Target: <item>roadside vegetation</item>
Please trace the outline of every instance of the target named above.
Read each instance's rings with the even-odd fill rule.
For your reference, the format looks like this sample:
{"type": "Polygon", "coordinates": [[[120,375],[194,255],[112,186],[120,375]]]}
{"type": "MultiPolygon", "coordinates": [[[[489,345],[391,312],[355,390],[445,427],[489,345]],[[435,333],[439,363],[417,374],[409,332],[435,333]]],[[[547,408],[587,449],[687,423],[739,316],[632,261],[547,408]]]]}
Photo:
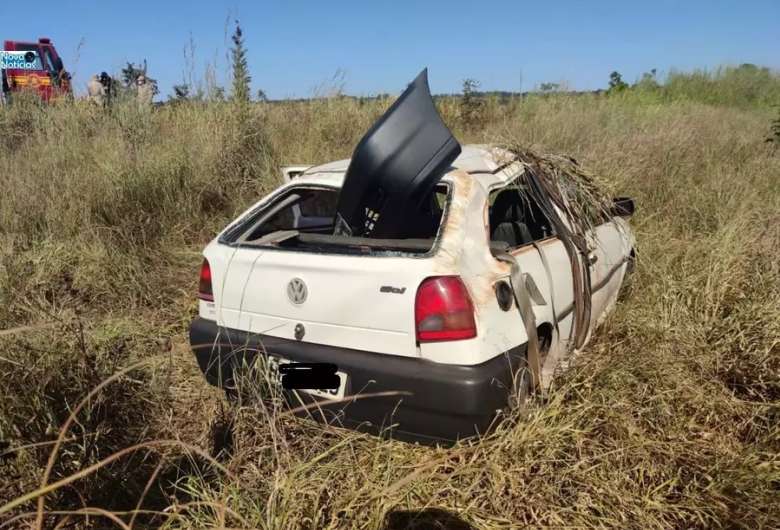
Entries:
{"type": "Polygon", "coordinates": [[[455,517],[476,528],[511,528],[523,525],[650,528],[778,528],[780,519],[780,159],[771,141],[780,87],[778,75],[753,66],[670,76],[662,83],[649,78],[610,94],[542,94],[508,99],[476,95],[470,79],[468,99],[440,98],[440,112],[462,143],[505,142],[543,152],[567,153],[610,183],[611,191],[637,200],[638,268],[619,305],[545,403],[536,402],[504,420],[492,436],[448,449],[421,447],[323,427],[288,415],[272,403],[232,406],[205,383],[188,348],[185,328],[194,315],[200,249],[234,216],[281,182],[281,164],[320,163],[349,156],[357,141],[392,99],[362,100],[337,96],[298,102],[196,101],[181,97],[177,104],[149,110],[125,101],[105,110],[80,101],[45,107],[21,98],[0,112],[0,525],[20,529],[34,525],[42,478],[48,475],[43,511],[46,528],[66,520],[81,527],[403,528],[412,511],[433,518],[455,517]]]}

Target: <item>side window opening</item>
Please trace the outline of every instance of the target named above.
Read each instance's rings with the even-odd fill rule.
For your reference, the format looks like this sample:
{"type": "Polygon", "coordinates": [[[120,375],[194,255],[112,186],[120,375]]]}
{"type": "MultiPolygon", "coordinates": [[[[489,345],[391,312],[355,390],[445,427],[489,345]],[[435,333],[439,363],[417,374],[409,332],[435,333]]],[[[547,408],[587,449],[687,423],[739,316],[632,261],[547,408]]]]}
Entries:
{"type": "Polygon", "coordinates": [[[439,209],[443,211],[445,207],[448,194],[448,190],[446,186],[437,186],[434,191],[434,195],[436,202],[438,205],[439,209]]]}
{"type": "Polygon", "coordinates": [[[248,229],[239,238],[245,241],[253,241],[273,232],[285,230],[296,230],[308,233],[329,233],[333,231],[333,224],[338,198],[338,190],[316,189],[298,189],[286,194],[275,203],[263,211],[246,225],[248,229]]]}
{"type": "Polygon", "coordinates": [[[48,48],[44,48],[45,61],[46,65],[46,69],[52,74],[57,74],[57,63],[53,55],[51,48],[46,47],[48,48]]]}
{"type": "Polygon", "coordinates": [[[508,243],[510,249],[522,246],[554,236],[555,232],[552,224],[543,213],[540,208],[522,187],[513,184],[509,186],[492,191],[489,196],[489,218],[490,240],[508,243]]]}
{"type": "Polygon", "coordinates": [[[420,213],[417,218],[418,223],[413,227],[409,233],[405,234],[405,237],[410,238],[424,239],[435,238],[437,234],[443,218],[443,212],[446,205],[448,194],[448,187],[441,185],[435,187],[427,199],[422,205],[420,213]]]}

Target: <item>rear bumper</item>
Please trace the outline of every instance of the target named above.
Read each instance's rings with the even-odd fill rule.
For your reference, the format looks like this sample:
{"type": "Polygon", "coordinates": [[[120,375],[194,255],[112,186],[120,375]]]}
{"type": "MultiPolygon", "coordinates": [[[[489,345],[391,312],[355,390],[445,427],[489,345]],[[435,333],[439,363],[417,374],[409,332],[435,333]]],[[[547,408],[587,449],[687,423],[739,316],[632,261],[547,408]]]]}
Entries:
{"type": "MultiPolygon", "coordinates": [[[[514,373],[525,365],[525,345],[480,365],[470,366],[440,364],[417,358],[402,357],[308,343],[255,334],[217,326],[215,322],[197,317],[190,326],[190,342],[199,365],[209,384],[222,387],[232,385],[234,367],[246,362],[250,367],[258,355],[276,355],[298,362],[331,362],[348,375],[346,396],[394,391],[407,392],[412,395],[374,397],[331,404],[320,399],[319,405],[333,417],[333,422],[343,426],[376,433],[391,426],[394,438],[426,442],[445,442],[485,433],[499,411],[507,405],[514,373]]],[[[307,394],[299,393],[307,400],[314,399],[307,394]]]]}

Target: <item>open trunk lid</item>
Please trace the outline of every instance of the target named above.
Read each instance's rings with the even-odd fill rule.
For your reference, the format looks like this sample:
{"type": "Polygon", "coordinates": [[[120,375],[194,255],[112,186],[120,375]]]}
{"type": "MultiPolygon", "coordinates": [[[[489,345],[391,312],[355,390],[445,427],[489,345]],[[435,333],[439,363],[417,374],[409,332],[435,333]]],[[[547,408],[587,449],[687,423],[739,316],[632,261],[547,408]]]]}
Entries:
{"type": "Polygon", "coordinates": [[[365,134],[355,149],[345,176],[337,208],[335,233],[358,236],[388,238],[412,237],[425,212],[426,201],[434,187],[461,151],[461,147],[440,117],[430,93],[427,77],[427,69],[424,69],[402,94],[365,134]]]}
{"type": "MultiPolygon", "coordinates": [[[[415,329],[415,295],[422,280],[434,274],[433,260],[428,258],[436,248],[434,240],[447,208],[450,185],[436,185],[462,149],[438,115],[429,91],[425,69],[370,129],[356,147],[333,206],[326,206],[327,189],[305,189],[306,183],[281,193],[277,201],[247,216],[247,222],[233,225],[205,251],[214,276],[215,308],[219,324],[244,331],[313,343],[404,356],[418,356],[415,329]],[[306,211],[316,212],[318,223],[303,222],[306,211]]],[[[284,174],[292,179],[294,170],[284,174]]]]}

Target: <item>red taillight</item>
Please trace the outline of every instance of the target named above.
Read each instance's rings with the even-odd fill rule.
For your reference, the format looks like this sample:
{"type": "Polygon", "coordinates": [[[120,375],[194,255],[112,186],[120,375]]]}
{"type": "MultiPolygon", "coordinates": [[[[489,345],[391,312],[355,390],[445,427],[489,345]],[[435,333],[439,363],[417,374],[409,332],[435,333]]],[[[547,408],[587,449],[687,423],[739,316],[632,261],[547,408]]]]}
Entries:
{"type": "Polygon", "coordinates": [[[415,305],[415,318],[417,338],[418,342],[425,342],[459,340],[472,338],[476,336],[476,328],[473,304],[466,288],[461,279],[455,275],[426,278],[417,290],[415,305]]]}
{"type": "Polygon", "coordinates": [[[212,301],[214,300],[212,288],[211,273],[210,266],[207,260],[204,259],[201,267],[198,294],[198,298],[207,301],[212,301]]]}

